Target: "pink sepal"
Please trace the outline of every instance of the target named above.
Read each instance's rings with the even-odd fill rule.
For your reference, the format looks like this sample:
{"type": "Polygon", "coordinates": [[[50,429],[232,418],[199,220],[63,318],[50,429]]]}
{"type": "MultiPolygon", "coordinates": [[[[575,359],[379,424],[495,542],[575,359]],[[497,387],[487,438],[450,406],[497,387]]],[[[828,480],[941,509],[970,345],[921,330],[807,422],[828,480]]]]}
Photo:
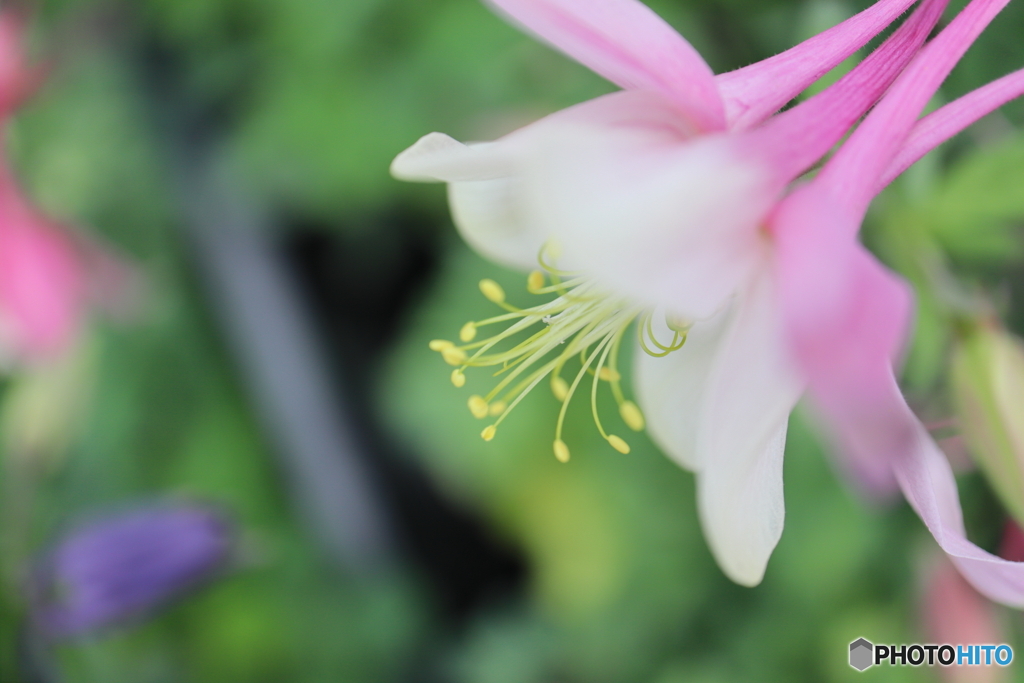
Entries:
{"type": "Polygon", "coordinates": [[[879,264],[855,239],[848,224],[856,220],[838,203],[806,186],[784,200],[772,220],[776,245],[776,274],[789,341],[806,379],[814,404],[829,423],[840,448],[845,469],[868,491],[880,494],[892,489],[889,457],[906,439],[901,423],[893,418],[878,400],[888,392],[888,374],[902,352],[912,306],[911,293],[905,283],[879,264]]]}
{"type": "Polygon", "coordinates": [[[881,97],[915,56],[942,15],[949,0],[925,0],[915,13],[882,45],[836,83],[817,95],[789,110],[775,116],[762,127],[749,134],[763,145],[774,167],[786,178],[796,177],[822,158],[842,137],[881,97]]]}
{"type": "Polygon", "coordinates": [[[975,90],[940,108],[917,122],[903,145],[884,173],[877,188],[878,192],[929,152],[982,118],[1012,100],[1024,94],[1024,69],[1012,73],[975,90]]]}
{"type": "Polygon", "coordinates": [[[668,99],[703,133],[725,129],[724,109],[711,69],[695,49],[662,19],[638,0],[486,0],[504,15],[596,73],[627,90],[651,90],[668,99]]]}
{"type": "Polygon", "coordinates": [[[964,577],[982,594],[994,601],[1017,608],[1024,608],[1024,562],[1014,562],[1000,558],[981,549],[966,538],[955,480],[948,462],[906,404],[893,377],[888,405],[898,410],[912,436],[905,452],[895,460],[894,469],[897,480],[905,496],[935,538],[940,547],[946,552],[964,577]]]}
{"type": "Polygon", "coordinates": [[[762,122],[869,41],[912,5],[915,0],[881,0],[853,17],[777,55],[740,69],[717,76],[716,81],[726,108],[726,118],[730,129],[743,130],[762,122]]]}
{"type": "Polygon", "coordinates": [[[869,203],[875,195],[880,179],[905,142],[918,116],[961,57],[991,20],[1008,4],[1009,0],[974,0],[933,40],[923,48],[881,101],[824,168],[814,182],[853,211],[858,219],[846,227],[856,232],[869,203]]]}

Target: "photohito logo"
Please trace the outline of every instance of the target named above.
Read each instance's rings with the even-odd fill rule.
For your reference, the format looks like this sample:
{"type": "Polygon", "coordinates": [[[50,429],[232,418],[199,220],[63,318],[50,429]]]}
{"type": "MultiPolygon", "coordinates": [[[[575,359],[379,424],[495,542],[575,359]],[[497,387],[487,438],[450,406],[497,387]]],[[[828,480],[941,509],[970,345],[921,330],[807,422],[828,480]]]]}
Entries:
{"type": "Polygon", "coordinates": [[[863,671],[872,666],[886,663],[891,666],[919,666],[923,664],[947,666],[1007,666],[1013,661],[1013,649],[1007,644],[963,645],[937,644],[885,645],[875,645],[862,637],[849,644],[849,665],[859,671],[863,671]]]}
{"type": "Polygon", "coordinates": [[[873,644],[863,638],[860,638],[850,644],[849,662],[851,666],[859,671],[863,671],[873,665],[873,644]]]}

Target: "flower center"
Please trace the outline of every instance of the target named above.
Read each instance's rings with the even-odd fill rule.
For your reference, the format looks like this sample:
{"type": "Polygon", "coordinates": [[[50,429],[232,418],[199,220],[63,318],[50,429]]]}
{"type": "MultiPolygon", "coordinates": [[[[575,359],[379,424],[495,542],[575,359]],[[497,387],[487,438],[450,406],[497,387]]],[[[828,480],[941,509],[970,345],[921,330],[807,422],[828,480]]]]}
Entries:
{"type": "Polygon", "coordinates": [[[634,402],[626,399],[621,386],[621,376],[617,368],[619,350],[627,329],[635,320],[640,347],[651,356],[664,356],[684,346],[689,325],[665,320],[674,337],[667,345],[656,338],[653,328],[651,311],[626,300],[610,296],[585,277],[556,269],[544,257],[554,258],[557,250],[549,244],[542,250],[538,260],[542,269],[531,272],[527,279],[527,290],[534,295],[555,294],[556,298],[544,304],[522,309],[510,305],[501,286],[490,278],[479,281],[480,290],[487,299],[505,309],[506,313],[483,320],[467,322],[458,333],[462,344],[440,339],[430,342],[430,348],[440,353],[447,363],[455,366],[450,379],[457,388],[465,385],[467,368],[497,367],[494,377],[502,377],[486,396],[474,395],[467,400],[470,411],[478,419],[497,417],[480,434],[485,441],[493,440],[498,427],[525,396],[547,378],[553,394],[561,403],[553,445],[554,454],[559,461],[568,462],[571,452],[561,437],[568,405],[582,382],[590,376],[590,400],[593,420],[601,436],[620,453],[629,453],[630,447],[624,439],[605,430],[597,406],[598,388],[605,382],[618,405],[622,421],[633,431],[642,431],[646,425],[643,414],[634,402]],[[502,332],[477,341],[478,329],[497,324],[506,325],[502,332]],[[578,356],[580,366],[571,380],[562,377],[566,366],[578,356]]]}

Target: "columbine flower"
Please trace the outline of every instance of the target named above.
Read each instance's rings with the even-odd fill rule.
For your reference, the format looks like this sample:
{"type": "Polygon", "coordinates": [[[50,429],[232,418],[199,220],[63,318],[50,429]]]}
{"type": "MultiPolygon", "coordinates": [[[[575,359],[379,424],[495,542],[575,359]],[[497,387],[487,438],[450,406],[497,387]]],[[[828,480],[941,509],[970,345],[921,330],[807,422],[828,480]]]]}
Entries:
{"type": "Polygon", "coordinates": [[[94,521],[71,531],[43,560],[32,576],[33,620],[42,631],[53,638],[73,636],[135,618],[180,595],[211,577],[228,560],[234,539],[234,529],[221,514],[207,507],[179,504],[145,507],[94,521]]]}
{"type": "Polygon", "coordinates": [[[1024,92],[1024,73],[1015,73],[960,99],[914,125],[916,118],[968,46],[1009,0],[974,0],[935,40],[925,47],[869,116],[812,182],[790,195],[781,204],[768,225],[775,244],[777,281],[790,345],[805,377],[815,406],[830,425],[846,457],[847,466],[863,480],[876,487],[885,487],[894,479],[950,559],[975,588],[994,601],[1024,607],[1024,564],[995,557],[967,541],[955,481],[949,463],[903,399],[893,369],[906,337],[910,310],[910,289],[857,243],[856,236],[868,204],[879,189],[925,152],[1001,104],[1024,92]]]}
{"type": "Polygon", "coordinates": [[[516,21],[626,90],[561,111],[495,142],[465,146],[439,133],[428,135],[396,159],[391,170],[399,179],[447,181],[454,220],[469,244],[494,260],[530,272],[528,290],[557,296],[552,302],[523,310],[512,307],[494,282],[481,282],[483,294],[506,309],[506,314],[464,326],[459,343],[437,340],[431,344],[454,367],[452,382],[462,387],[466,368],[495,366],[503,377],[488,395],[469,398],[469,409],[478,417],[497,417],[481,434],[489,441],[523,395],[546,379],[562,406],[552,450],[561,461],[570,456],[560,431],[566,404],[589,374],[595,376],[589,391],[596,427],[613,448],[627,453],[627,441],[606,429],[595,408],[599,382],[607,381],[627,427],[642,430],[645,416],[621,391],[616,355],[628,326],[636,322],[642,348],[636,368],[638,396],[655,440],[681,464],[698,472],[699,504],[708,542],[726,573],[739,583],[756,584],[781,533],[783,516],[781,460],[788,416],[803,387],[786,345],[772,274],[773,245],[762,225],[788,184],[819,160],[881,96],[924,41],[946,5],[944,0],[928,0],[885,44],[829,90],[765,122],[766,118],[872,37],[912,3],[882,1],[856,17],[779,56],[716,78],[689,44],[640,3],[630,0],[495,0],[496,5],[516,21]],[[495,336],[477,340],[480,327],[510,325],[495,336]],[[566,380],[562,371],[577,354],[583,366],[566,380]]]}

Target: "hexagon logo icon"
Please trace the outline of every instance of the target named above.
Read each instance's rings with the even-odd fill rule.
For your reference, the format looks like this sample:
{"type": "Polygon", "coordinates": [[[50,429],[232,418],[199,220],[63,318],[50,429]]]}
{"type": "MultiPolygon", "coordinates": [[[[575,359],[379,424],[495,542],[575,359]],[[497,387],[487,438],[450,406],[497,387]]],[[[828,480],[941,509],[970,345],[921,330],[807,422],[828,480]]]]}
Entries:
{"type": "Polygon", "coordinates": [[[859,671],[863,671],[873,665],[873,644],[862,637],[851,643],[849,647],[849,665],[859,671]]]}

